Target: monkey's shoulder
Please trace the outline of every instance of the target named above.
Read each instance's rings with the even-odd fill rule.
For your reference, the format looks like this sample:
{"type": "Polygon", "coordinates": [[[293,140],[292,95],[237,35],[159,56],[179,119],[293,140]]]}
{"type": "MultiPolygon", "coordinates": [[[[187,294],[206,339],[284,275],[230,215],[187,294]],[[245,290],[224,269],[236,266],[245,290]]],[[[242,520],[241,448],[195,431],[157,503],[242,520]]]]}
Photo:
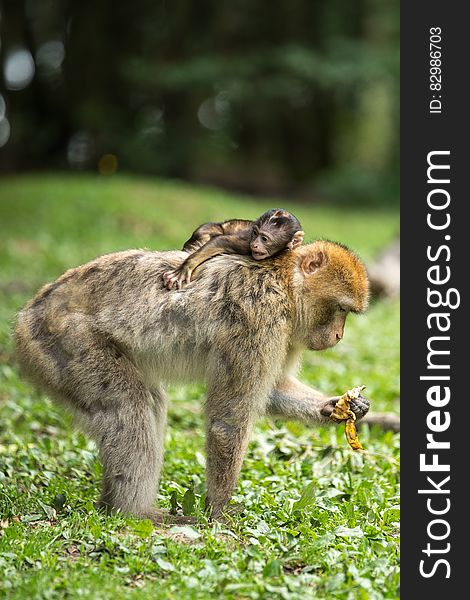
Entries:
{"type": "Polygon", "coordinates": [[[233,324],[234,320],[253,320],[256,324],[262,314],[265,320],[274,322],[289,318],[291,314],[292,300],[289,288],[286,284],[286,274],[255,261],[250,257],[235,255],[223,255],[201,265],[199,273],[196,278],[186,289],[187,296],[205,297],[206,301],[214,308],[213,314],[224,317],[231,316],[227,321],[233,324]]]}

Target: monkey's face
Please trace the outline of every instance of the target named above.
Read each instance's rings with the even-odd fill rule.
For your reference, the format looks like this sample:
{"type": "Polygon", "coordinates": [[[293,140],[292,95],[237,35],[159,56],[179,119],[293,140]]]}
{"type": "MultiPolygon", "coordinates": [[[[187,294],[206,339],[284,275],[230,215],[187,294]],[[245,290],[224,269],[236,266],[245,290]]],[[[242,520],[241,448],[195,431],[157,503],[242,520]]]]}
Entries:
{"type": "Polygon", "coordinates": [[[250,243],[250,247],[252,256],[255,260],[261,260],[266,258],[270,256],[274,253],[273,248],[273,241],[267,232],[260,231],[256,228],[253,232],[252,238],[250,243]]]}
{"type": "Polygon", "coordinates": [[[260,226],[255,224],[253,227],[250,245],[252,256],[255,260],[261,260],[274,255],[289,247],[292,237],[286,229],[273,226],[267,224],[260,226]]]}
{"type": "Polygon", "coordinates": [[[328,303],[325,307],[318,306],[315,322],[311,330],[307,344],[309,349],[314,350],[324,350],[333,347],[343,338],[346,319],[349,311],[338,305],[328,303]]]}
{"type": "Polygon", "coordinates": [[[361,313],[366,310],[368,301],[368,282],[367,275],[364,265],[346,248],[326,242],[320,241],[298,253],[300,260],[300,269],[303,279],[301,329],[305,332],[304,341],[309,349],[316,350],[322,350],[336,345],[343,338],[346,319],[350,312],[361,313]]]}
{"type": "Polygon", "coordinates": [[[304,233],[301,229],[299,221],[289,212],[282,209],[272,209],[262,215],[254,222],[250,242],[250,247],[252,255],[255,260],[261,260],[270,256],[273,256],[284,250],[289,249],[291,250],[302,244],[304,233]]]}

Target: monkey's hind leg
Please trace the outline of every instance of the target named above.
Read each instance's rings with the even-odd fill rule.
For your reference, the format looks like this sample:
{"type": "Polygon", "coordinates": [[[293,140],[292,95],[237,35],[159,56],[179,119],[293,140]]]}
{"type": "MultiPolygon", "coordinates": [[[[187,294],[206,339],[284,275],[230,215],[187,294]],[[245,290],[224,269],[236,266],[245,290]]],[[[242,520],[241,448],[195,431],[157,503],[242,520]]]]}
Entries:
{"type": "Polygon", "coordinates": [[[68,369],[80,420],[86,429],[96,441],[103,467],[102,491],[99,506],[111,511],[119,510],[143,518],[150,518],[154,523],[173,522],[180,520],[155,508],[154,504],[163,457],[163,444],[166,415],[166,399],[163,389],[150,391],[144,384],[136,367],[127,357],[115,348],[96,342],[88,345],[89,351],[85,356],[83,352],[69,364],[68,369]]]}
{"type": "Polygon", "coordinates": [[[101,411],[93,416],[93,429],[103,467],[102,491],[99,506],[109,510],[120,510],[124,513],[131,513],[137,516],[151,518],[153,513],[153,503],[155,498],[161,461],[159,445],[157,438],[158,426],[149,402],[148,406],[142,405],[101,411]]]}
{"type": "Polygon", "coordinates": [[[195,523],[195,518],[172,515],[153,506],[157,490],[160,473],[163,461],[163,445],[166,416],[166,398],[162,389],[149,394],[148,404],[134,405],[134,410],[112,412],[106,416],[106,432],[102,435],[100,445],[100,455],[103,465],[103,487],[99,505],[108,511],[118,510],[151,520],[154,524],[175,523],[195,523]]]}

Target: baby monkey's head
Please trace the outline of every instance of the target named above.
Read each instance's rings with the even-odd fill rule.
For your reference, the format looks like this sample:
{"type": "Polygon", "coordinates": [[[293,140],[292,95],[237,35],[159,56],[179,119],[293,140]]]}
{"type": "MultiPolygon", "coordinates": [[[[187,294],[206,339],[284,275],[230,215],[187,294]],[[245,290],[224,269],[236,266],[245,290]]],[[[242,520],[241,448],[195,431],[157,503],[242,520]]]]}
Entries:
{"type": "Polygon", "coordinates": [[[274,255],[286,249],[290,250],[302,244],[304,236],[300,223],[296,217],[287,211],[280,209],[271,209],[259,217],[253,224],[250,245],[252,255],[255,260],[261,260],[274,255]]]}

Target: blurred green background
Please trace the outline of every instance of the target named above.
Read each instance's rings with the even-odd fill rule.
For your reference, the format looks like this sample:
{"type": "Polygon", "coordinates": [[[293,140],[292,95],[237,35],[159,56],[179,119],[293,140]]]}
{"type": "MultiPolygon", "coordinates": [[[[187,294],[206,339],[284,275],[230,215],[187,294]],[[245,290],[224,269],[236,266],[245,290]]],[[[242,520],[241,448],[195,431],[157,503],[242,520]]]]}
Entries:
{"type": "MultiPolygon", "coordinates": [[[[255,217],[281,199],[248,197],[187,183],[134,175],[50,174],[4,176],[1,183],[0,222],[0,598],[54,600],[87,598],[91,600],[130,599],[166,600],[170,598],[245,600],[374,600],[399,599],[399,435],[364,426],[359,433],[366,452],[352,452],[345,439],[343,425],[312,428],[296,423],[261,418],[256,424],[233,499],[245,508],[228,526],[208,523],[203,513],[205,488],[204,413],[205,386],[198,384],[168,387],[169,409],[165,441],[165,462],[156,503],[166,510],[175,507],[199,518],[198,528],[161,529],[122,515],[107,517],[94,508],[102,472],[94,444],[72,426],[70,416],[19,376],[14,364],[11,330],[15,312],[45,282],[99,254],[132,247],[159,249],[180,247],[197,223],[230,216],[255,217]]],[[[332,396],[363,383],[373,411],[399,411],[399,299],[380,299],[363,315],[349,316],[343,341],[325,352],[305,352],[300,378],[308,384],[332,396]]],[[[368,263],[397,230],[397,210],[316,205],[282,200],[282,204],[300,218],[309,239],[319,235],[349,243],[368,263]]]]}
{"type": "Polygon", "coordinates": [[[399,0],[341,0],[224,1],[103,0],[75,2],[67,0],[2,0],[1,4],[0,147],[1,172],[53,169],[98,171],[105,175],[123,171],[208,183],[253,194],[292,196],[308,201],[398,204],[398,136],[399,0]]]}
{"type": "MultiPolygon", "coordinates": [[[[271,207],[282,206],[298,216],[309,240],[320,237],[341,241],[357,251],[367,264],[398,234],[398,136],[399,0],[188,1],[112,0],[0,0],[0,598],[141,598],[312,599],[376,600],[399,597],[399,435],[364,426],[359,433],[366,452],[352,453],[340,427],[311,428],[262,418],[256,426],[234,497],[246,510],[225,529],[208,524],[204,514],[204,385],[170,386],[165,465],[157,501],[164,509],[177,508],[196,515],[203,526],[190,531],[164,531],[123,516],[106,517],[94,510],[101,470],[94,445],[73,427],[69,416],[19,376],[14,364],[11,330],[15,312],[43,285],[68,269],[104,253],[135,247],[154,249],[180,248],[196,226],[205,221],[256,217],[271,207]]],[[[335,349],[305,353],[300,378],[332,396],[364,383],[374,411],[399,411],[399,297],[375,299],[365,315],[349,317],[344,340],[335,349]]]]}

